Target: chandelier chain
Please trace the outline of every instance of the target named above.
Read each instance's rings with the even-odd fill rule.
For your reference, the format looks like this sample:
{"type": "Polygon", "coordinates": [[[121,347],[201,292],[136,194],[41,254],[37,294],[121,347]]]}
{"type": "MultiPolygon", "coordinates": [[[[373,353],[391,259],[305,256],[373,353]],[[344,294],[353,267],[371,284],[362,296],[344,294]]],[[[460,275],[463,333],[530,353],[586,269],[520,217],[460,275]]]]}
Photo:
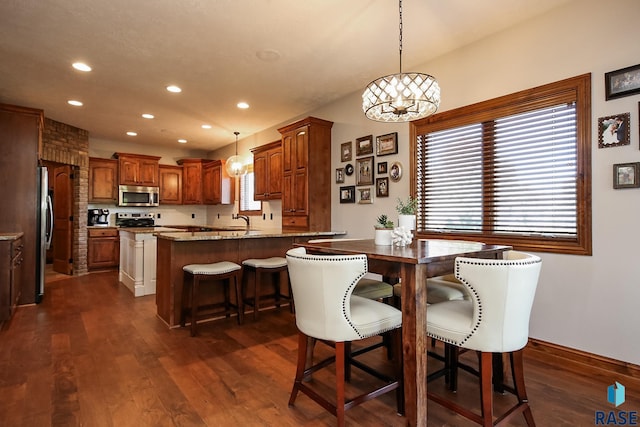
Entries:
{"type": "Polygon", "coordinates": [[[402,9],[402,0],[399,0],[399,54],[399,63],[400,75],[402,72],[402,60],[403,40],[403,30],[402,9]]]}

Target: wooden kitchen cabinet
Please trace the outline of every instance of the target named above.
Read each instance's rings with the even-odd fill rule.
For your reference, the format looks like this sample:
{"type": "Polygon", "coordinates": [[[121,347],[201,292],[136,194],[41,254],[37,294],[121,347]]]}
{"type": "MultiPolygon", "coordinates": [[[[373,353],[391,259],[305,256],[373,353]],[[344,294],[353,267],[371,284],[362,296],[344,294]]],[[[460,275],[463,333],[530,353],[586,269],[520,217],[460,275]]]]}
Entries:
{"type": "Polygon", "coordinates": [[[282,198],[282,230],[294,230],[327,231],[331,229],[331,191],[332,186],[331,161],[331,129],[333,122],[311,117],[307,118],[278,129],[282,136],[282,159],[283,165],[282,198]]]}
{"type": "Polygon", "coordinates": [[[283,185],[282,180],[283,176],[282,153],[282,141],[279,140],[274,142],[252,149],[253,156],[254,176],[254,200],[273,200],[282,198],[282,189],[283,185]]]}
{"type": "Polygon", "coordinates": [[[226,173],[224,166],[225,162],[218,160],[196,159],[182,159],[177,162],[183,167],[183,204],[233,204],[234,200],[234,182],[226,173]]]}
{"type": "Polygon", "coordinates": [[[89,203],[104,203],[113,204],[117,202],[118,192],[118,161],[113,159],[89,158],[89,180],[88,199],[89,203]]]}
{"type": "Polygon", "coordinates": [[[0,239],[0,324],[10,318],[14,312],[21,294],[22,266],[24,262],[23,251],[23,240],[22,233],[9,234],[0,239]]]}
{"type": "Polygon", "coordinates": [[[118,267],[119,263],[120,246],[118,229],[114,227],[104,227],[102,228],[88,228],[88,258],[87,262],[89,270],[107,268],[118,267]]]}
{"type": "Polygon", "coordinates": [[[126,153],[114,153],[119,162],[119,185],[159,186],[159,161],[160,157],[126,153]]]}
{"type": "Polygon", "coordinates": [[[183,189],[183,166],[161,165],[159,167],[159,204],[183,204],[183,199],[182,195],[183,189]]]}

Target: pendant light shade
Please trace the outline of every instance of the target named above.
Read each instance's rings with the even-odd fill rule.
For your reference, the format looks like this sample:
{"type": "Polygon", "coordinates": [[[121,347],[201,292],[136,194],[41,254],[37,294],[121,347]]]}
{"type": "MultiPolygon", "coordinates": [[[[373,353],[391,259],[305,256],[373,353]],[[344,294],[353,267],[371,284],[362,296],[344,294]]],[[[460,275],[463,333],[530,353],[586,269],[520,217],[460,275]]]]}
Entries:
{"type": "Polygon", "coordinates": [[[434,77],[427,74],[411,72],[407,73],[402,73],[402,0],[399,0],[400,34],[399,52],[400,56],[400,73],[389,75],[374,80],[367,86],[362,95],[363,103],[363,110],[367,118],[377,121],[386,122],[404,122],[426,117],[436,112],[440,102],[440,89],[438,83],[434,77]]]}
{"type": "Polygon", "coordinates": [[[247,173],[247,166],[244,162],[243,158],[238,155],[238,138],[239,132],[235,131],[234,133],[236,138],[235,141],[235,155],[228,158],[225,164],[225,168],[227,173],[230,177],[239,177],[247,173]]]}

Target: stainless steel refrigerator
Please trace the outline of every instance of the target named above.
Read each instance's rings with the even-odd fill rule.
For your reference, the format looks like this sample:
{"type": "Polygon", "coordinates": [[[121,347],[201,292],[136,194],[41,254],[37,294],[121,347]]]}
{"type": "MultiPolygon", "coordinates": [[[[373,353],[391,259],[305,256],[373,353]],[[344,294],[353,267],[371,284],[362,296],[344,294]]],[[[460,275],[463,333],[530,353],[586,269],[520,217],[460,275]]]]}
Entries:
{"type": "Polygon", "coordinates": [[[38,220],[37,239],[36,251],[37,249],[36,264],[35,302],[39,304],[44,296],[46,257],[46,251],[50,246],[53,233],[53,209],[52,200],[49,194],[48,183],[48,171],[46,167],[38,167],[38,199],[37,203],[38,209],[37,222],[38,220]]]}

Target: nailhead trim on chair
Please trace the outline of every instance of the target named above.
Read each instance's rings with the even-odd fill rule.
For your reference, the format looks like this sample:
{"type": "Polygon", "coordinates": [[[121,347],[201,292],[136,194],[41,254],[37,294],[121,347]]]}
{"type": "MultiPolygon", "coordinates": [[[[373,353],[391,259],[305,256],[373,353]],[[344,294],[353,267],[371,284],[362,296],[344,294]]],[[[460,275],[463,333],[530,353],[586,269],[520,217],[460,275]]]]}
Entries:
{"type": "MultiPolygon", "coordinates": [[[[464,283],[471,292],[473,296],[473,299],[478,301],[478,318],[471,331],[465,338],[458,342],[447,338],[441,337],[435,334],[429,334],[430,337],[446,343],[455,345],[459,347],[461,346],[472,337],[477,330],[482,320],[482,302],[479,298],[476,289],[471,286],[467,281],[459,277],[459,268],[460,264],[477,265],[495,265],[496,260],[482,259],[479,258],[472,261],[464,260],[456,261],[456,269],[455,274],[457,279],[464,283]]],[[[540,259],[527,259],[523,260],[500,260],[500,266],[528,265],[541,262],[540,259]]]]}
{"type": "MultiPolygon", "coordinates": [[[[347,296],[349,295],[358,282],[366,273],[362,273],[352,282],[346,292],[343,296],[342,301],[342,307],[343,315],[348,323],[358,335],[360,339],[364,339],[374,335],[367,335],[361,334],[359,330],[355,327],[346,314],[346,309],[345,307],[348,300],[347,296]]],[[[329,258],[322,256],[322,260],[331,262],[336,261],[342,261],[346,259],[352,259],[352,256],[346,257],[336,255],[329,258]]],[[[300,259],[307,260],[311,260],[318,259],[311,255],[308,254],[304,256],[289,254],[290,257],[300,259]]],[[[363,260],[364,262],[364,272],[368,271],[368,264],[366,256],[363,260]]],[[[383,331],[378,331],[375,335],[377,335],[394,329],[396,328],[390,328],[383,331]]]]}

